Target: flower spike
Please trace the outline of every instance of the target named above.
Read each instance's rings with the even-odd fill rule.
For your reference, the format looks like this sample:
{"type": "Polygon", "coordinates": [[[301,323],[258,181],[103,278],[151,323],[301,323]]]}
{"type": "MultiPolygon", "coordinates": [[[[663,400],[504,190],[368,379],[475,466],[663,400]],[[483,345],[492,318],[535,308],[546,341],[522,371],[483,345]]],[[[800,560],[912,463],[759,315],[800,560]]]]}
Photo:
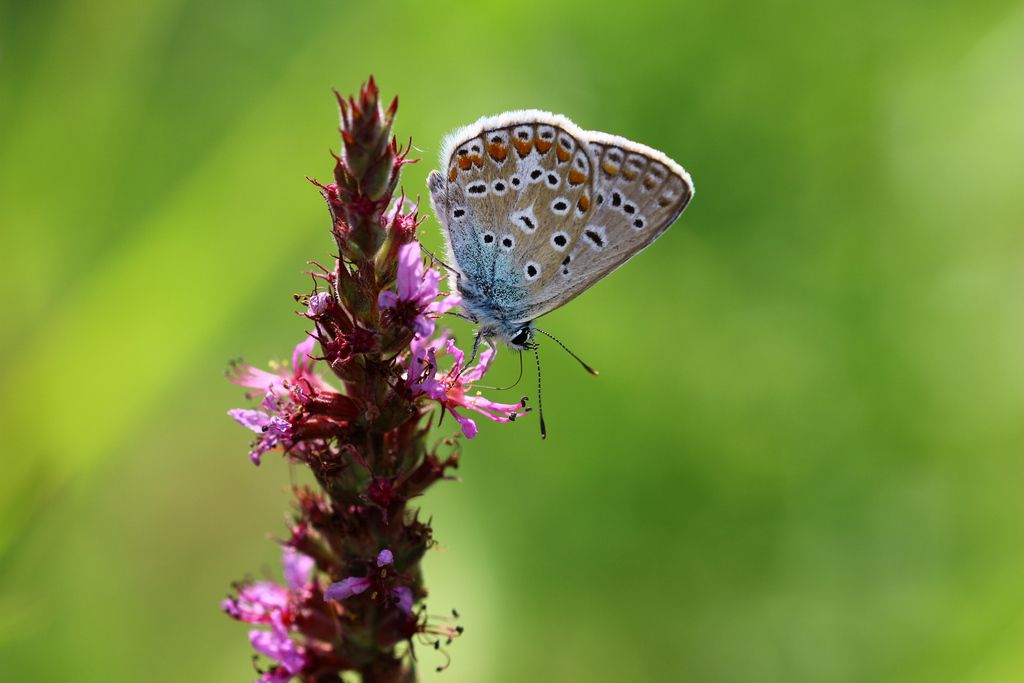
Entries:
{"type": "Polygon", "coordinates": [[[257,465],[272,452],[309,468],[318,487],[294,486],[294,505],[282,551],[282,580],[241,581],[220,605],[231,618],[250,624],[249,642],[260,662],[259,683],[351,679],[409,683],[416,679],[410,644],[415,639],[438,649],[448,667],[447,645],[463,631],[445,618],[430,617],[419,603],[426,594],[420,562],[434,542],[430,522],[421,520],[412,501],[440,480],[453,480],[459,461],[459,437],[427,441],[434,415],[451,414],[465,439],[479,434],[473,413],[504,424],[527,412],[525,403],[505,404],[484,397],[477,390],[495,355],[491,347],[470,361],[436,320],[462,303],[458,293],[441,291],[442,276],[433,259],[424,259],[416,233],[423,220],[418,204],[396,191],[403,166],[414,162],[412,140],[401,146],[392,131],[398,107],[397,96],[384,108],[373,77],[348,98],[337,92],[340,145],[333,157],[332,179],[322,182],[309,178],[327,203],[337,250],[333,269],[311,262],[312,292],[294,296],[300,317],[310,328],[290,353],[290,360],[264,368],[240,362],[232,364],[228,379],[243,388],[251,404],[230,410],[229,416],[254,436],[248,457],[257,465]]]}

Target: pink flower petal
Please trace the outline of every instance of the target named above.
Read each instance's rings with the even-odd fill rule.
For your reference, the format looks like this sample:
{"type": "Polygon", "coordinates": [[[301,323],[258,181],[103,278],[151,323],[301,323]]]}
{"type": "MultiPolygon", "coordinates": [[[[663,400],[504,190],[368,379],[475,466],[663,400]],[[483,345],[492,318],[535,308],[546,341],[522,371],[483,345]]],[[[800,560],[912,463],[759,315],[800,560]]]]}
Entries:
{"type": "Polygon", "coordinates": [[[247,428],[254,432],[262,434],[265,428],[270,424],[271,416],[263,412],[249,409],[233,409],[228,411],[228,415],[242,426],[247,428]]]}
{"type": "Polygon", "coordinates": [[[295,591],[301,590],[309,583],[315,564],[313,558],[303,554],[288,546],[283,546],[282,561],[284,577],[288,586],[295,591]]]}
{"type": "Polygon", "coordinates": [[[221,607],[232,618],[249,623],[258,624],[270,624],[273,615],[286,609],[288,605],[289,593],[284,587],[272,582],[262,581],[248,584],[239,589],[237,598],[228,598],[221,603],[221,607]]]}
{"type": "Polygon", "coordinates": [[[382,290],[378,296],[378,307],[382,309],[390,309],[395,307],[399,300],[399,296],[396,292],[389,290],[382,290]]]}
{"type": "Polygon", "coordinates": [[[404,586],[400,586],[392,589],[392,594],[395,599],[397,606],[404,612],[409,615],[412,615],[413,605],[413,594],[411,588],[404,586]]]}
{"type": "Polygon", "coordinates": [[[420,306],[426,307],[434,301],[439,293],[439,284],[441,277],[440,272],[432,268],[427,270],[418,284],[414,296],[409,298],[415,301],[420,306]]]}
{"type": "Polygon", "coordinates": [[[229,374],[228,380],[238,385],[261,390],[261,392],[266,392],[272,390],[276,385],[280,385],[283,378],[279,375],[262,370],[250,365],[241,363],[233,366],[233,374],[229,374]]]}
{"type": "Polygon", "coordinates": [[[449,409],[449,411],[459,423],[461,425],[463,433],[468,439],[472,439],[478,434],[478,428],[474,420],[470,418],[461,415],[453,409],[449,409]]]}
{"type": "Polygon", "coordinates": [[[320,292],[310,297],[307,308],[307,315],[310,317],[317,317],[323,314],[327,309],[330,303],[331,295],[329,292],[320,292]]]}
{"type": "Polygon", "coordinates": [[[371,584],[371,579],[364,577],[349,577],[341,581],[331,584],[324,593],[324,601],[337,600],[343,600],[363,592],[369,588],[371,584]]]}
{"type": "Polygon", "coordinates": [[[410,301],[414,299],[423,276],[423,267],[420,258],[420,248],[419,243],[414,241],[400,247],[398,257],[398,268],[396,280],[398,295],[402,300],[410,301]]]}
{"type": "Polygon", "coordinates": [[[296,379],[312,373],[312,369],[315,362],[313,358],[310,358],[315,348],[316,340],[312,337],[308,336],[296,346],[293,352],[292,363],[293,372],[296,379]]]}
{"type": "Polygon", "coordinates": [[[291,674],[297,674],[305,664],[305,658],[303,652],[289,636],[287,630],[279,620],[275,620],[271,631],[253,630],[249,632],[249,639],[253,649],[267,657],[279,661],[284,668],[291,674]]]}
{"type": "Polygon", "coordinates": [[[286,683],[295,677],[294,675],[286,670],[284,666],[277,666],[261,675],[254,683],[286,683]]]}

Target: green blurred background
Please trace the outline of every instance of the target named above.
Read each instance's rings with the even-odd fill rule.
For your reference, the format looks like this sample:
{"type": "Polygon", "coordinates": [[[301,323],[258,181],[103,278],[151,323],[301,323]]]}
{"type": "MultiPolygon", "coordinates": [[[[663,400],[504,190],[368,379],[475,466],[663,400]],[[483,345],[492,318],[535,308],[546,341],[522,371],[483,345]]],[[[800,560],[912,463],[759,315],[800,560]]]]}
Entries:
{"type": "MultiPolygon", "coordinates": [[[[422,652],[426,681],[1009,682],[1024,680],[1024,202],[1024,9],[1019,2],[564,2],[248,2],[5,1],[0,8],[0,223],[2,229],[0,383],[3,472],[0,476],[0,664],[6,681],[241,681],[253,678],[245,627],[222,616],[217,605],[233,579],[276,572],[288,483],[301,475],[274,456],[257,470],[245,458],[249,435],[224,415],[244,401],[222,375],[228,358],[286,358],[305,330],[290,294],[308,290],[304,261],[328,258],[332,245],[323,202],[303,176],[329,177],[337,123],[331,86],[350,93],[372,71],[386,96],[401,94],[397,135],[413,138],[424,160],[403,176],[407,192],[421,194],[444,132],[484,115],[529,106],[564,112],[583,126],[622,134],[664,150],[692,171],[699,193],[682,220],[651,249],[544,324],[603,372],[593,379],[550,343],[544,353],[549,440],[540,443],[534,421],[488,426],[465,447],[462,484],[440,484],[424,501],[441,544],[425,567],[435,610],[459,607],[467,630],[446,673],[435,675],[436,653],[422,652]]],[[[514,377],[516,357],[505,353],[492,378],[514,377]]],[[[422,229],[429,247],[441,244],[433,218],[422,229]]]]}

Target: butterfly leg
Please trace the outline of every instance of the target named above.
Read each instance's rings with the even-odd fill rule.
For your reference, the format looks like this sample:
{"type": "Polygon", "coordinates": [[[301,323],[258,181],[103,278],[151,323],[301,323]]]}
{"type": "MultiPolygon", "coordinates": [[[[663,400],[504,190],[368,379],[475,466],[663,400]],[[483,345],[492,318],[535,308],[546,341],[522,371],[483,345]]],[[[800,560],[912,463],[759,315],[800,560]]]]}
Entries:
{"type": "Polygon", "coordinates": [[[459,376],[474,363],[477,357],[482,336],[478,331],[474,336],[474,340],[470,358],[462,367],[459,372],[459,376]]]}
{"type": "Polygon", "coordinates": [[[462,273],[455,269],[439,258],[432,252],[425,247],[421,242],[420,246],[422,251],[431,258],[431,259],[439,264],[447,270],[456,274],[457,278],[461,280],[462,273]]]}
{"type": "Polygon", "coordinates": [[[454,311],[448,311],[443,314],[448,315],[473,323],[477,323],[479,321],[471,317],[460,312],[454,311]]]}

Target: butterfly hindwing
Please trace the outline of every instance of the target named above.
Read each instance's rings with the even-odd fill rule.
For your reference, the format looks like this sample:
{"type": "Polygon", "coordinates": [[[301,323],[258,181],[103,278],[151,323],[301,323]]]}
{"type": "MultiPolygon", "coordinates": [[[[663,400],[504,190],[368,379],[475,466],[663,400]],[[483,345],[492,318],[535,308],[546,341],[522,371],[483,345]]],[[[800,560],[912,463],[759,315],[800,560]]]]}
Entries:
{"type": "Polygon", "coordinates": [[[445,229],[449,251],[464,276],[462,285],[488,301],[502,320],[529,321],[567,302],[647,246],[672,223],[692,196],[692,184],[682,168],[657,151],[621,138],[582,130],[563,117],[536,111],[523,111],[484,119],[449,136],[442,154],[443,174],[432,174],[429,183],[434,210],[445,229]]]}

